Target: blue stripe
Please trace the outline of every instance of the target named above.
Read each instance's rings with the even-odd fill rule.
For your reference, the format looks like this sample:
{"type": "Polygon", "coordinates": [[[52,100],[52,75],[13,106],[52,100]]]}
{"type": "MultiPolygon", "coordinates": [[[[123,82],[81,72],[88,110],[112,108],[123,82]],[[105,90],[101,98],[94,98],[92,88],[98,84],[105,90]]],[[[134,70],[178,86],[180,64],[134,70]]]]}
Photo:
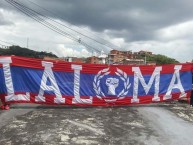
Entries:
{"type": "MultiPolygon", "coordinates": [[[[38,94],[40,89],[41,79],[43,74],[43,70],[31,69],[27,68],[15,67],[11,67],[11,71],[14,88],[15,92],[28,92],[38,94]]],[[[73,96],[74,82],[74,73],[60,72],[54,72],[55,77],[60,90],[62,94],[62,95],[73,96]]],[[[80,79],[80,95],[83,96],[96,96],[96,94],[93,88],[93,83],[95,75],[83,74],[81,74],[80,79]]],[[[100,87],[102,92],[107,96],[108,88],[106,84],[105,84],[107,78],[111,77],[119,79],[119,85],[116,89],[116,94],[119,94],[124,87],[124,82],[116,75],[108,75],[103,77],[100,81],[100,87]]],[[[159,84],[160,89],[159,93],[161,94],[165,94],[167,90],[173,75],[174,74],[161,74],[160,77],[160,86],[159,84]]],[[[185,91],[187,91],[191,90],[192,84],[191,78],[192,76],[191,72],[181,72],[180,75],[181,81],[185,91]]],[[[155,79],[154,81],[148,93],[149,94],[146,94],[140,82],[139,83],[138,95],[141,96],[150,95],[154,95],[154,91],[155,79]]],[[[0,70],[0,81],[1,79],[0,88],[0,93],[2,94],[7,93],[6,87],[5,85],[5,81],[2,68],[0,70]]],[[[129,76],[129,80],[131,84],[131,86],[127,95],[129,96],[133,96],[133,88],[134,76],[129,76]]],[[[143,76],[146,82],[147,83],[148,83],[151,76],[152,75],[146,75],[144,76],[143,76]]],[[[173,89],[172,92],[180,92],[179,89],[173,89]]],[[[53,92],[45,91],[45,94],[54,94],[53,92]]],[[[47,85],[51,84],[50,83],[48,79],[47,85]]]]}

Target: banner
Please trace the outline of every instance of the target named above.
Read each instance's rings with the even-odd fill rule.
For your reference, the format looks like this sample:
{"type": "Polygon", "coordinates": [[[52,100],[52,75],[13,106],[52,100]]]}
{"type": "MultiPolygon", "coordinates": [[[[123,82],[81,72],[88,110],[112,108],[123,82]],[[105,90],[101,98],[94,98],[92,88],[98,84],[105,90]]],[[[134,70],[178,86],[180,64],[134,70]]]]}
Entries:
{"type": "Polygon", "coordinates": [[[162,101],[178,99],[184,97],[190,97],[192,86],[192,64],[176,64],[157,66],[144,66],[116,65],[84,64],[72,63],[61,61],[48,61],[37,59],[12,56],[10,57],[0,57],[0,96],[3,102],[7,102],[8,104],[17,103],[34,103],[39,104],[62,105],[91,106],[100,106],[123,105],[144,104],[162,102],[162,101]]]}

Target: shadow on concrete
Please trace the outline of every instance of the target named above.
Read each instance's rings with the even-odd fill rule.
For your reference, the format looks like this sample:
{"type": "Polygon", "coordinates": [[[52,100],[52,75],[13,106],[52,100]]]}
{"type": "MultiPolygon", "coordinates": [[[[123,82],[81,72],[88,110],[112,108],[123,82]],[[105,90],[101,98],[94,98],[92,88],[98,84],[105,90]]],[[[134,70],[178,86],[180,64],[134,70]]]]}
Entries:
{"type": "MultiPolygon", "coordinates": [[[[97,108],[98,110],[98,108],[102,109],[109,108],[131,108],[148,107],[161,107],[168,108],[172,107],[177,103],[175,103],[169,102],[171,103],[166,103],[150,104],[140,104],[125,106],[67,106],[61,105],[63,106],[50,105],[28,104],[14,104],[10,105],[10,109],[92,109],[97,108]]],[[[187,103],[178,103],[179,108],[181,106],[188,105],[187,103]]]]}

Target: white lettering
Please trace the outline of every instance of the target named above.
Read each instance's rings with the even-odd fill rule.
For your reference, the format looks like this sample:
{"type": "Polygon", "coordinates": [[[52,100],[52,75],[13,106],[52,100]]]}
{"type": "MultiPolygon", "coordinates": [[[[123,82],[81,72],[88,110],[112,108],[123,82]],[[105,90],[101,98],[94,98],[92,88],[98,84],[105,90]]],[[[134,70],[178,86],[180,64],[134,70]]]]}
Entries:
{"type": "Polygon", "coordinates": [[[74,97],[76,97],[72,99],[72,103],[75,104],[75,103],[88,104],[92,104],[92,97],[91,97],[88,99],[82,99],[81,100],[79,91],[80,89],[80,70],[82,70],[82,66],[80,65],[72,65],[71,67],[74,71],[74,97]]]}
{"type": "Polygon", "coordinates": [[[163,96],[163,100],[171,99],[172,97],[171,93],[174,88],[175,90],[175,88],[180,90],[181,93],[180,98],[186,96],[186,92],[185,94],[184,89],[181,83],[180,74],[179,70],[180,71],[182,67],[182,65],[176,65],[174,68],[175,70],[169,86],[167,91],[164,97],[163,96]],[[174,83],[177,82],[176,84],[174,83]]]}
{"type": "Polygon", "coordinates": [[[10,68],[10,63],[12,63],[12,61],[11,57],[3,57],[5,58],[0,58],[0,62],[3,66],[3,69],[5,81],[7,92],[7,96],[5,96],[5,102],[14,101],[30,101],[30,94],[28,92],[25,94],[21,94],[15,95],[13,84],[12,79],[10,68]]]}
{"type": "Polygon", "coordinates": [[[139,79],[144,89],[146,94],[148,93],[152,85],[154,80],[155,80],[155,91],[154,96],[152,100],[153,101],[160,101],[160,97],[158,96],[159,92],[160,75],[160,73],[161,69],[162,71],[162,67],[156,67],[147,85],[146,83],[143,76],[142,77],[141,71],[139,67],[133,67],[132,70],[134,73],[134,82],[133,99],[131,100],[131,104],[132,103],[136,102],[137,103],[139,102],[138,95],[138,89],[139,79]]]}
{"type": "Polygon", "coordinates": [[[49,91],[53,91],[55,93],[56,97],[55,99],[54,97],[54,102],[58,104],[63,103],[65,103],[65,98],[62,98],[62,95],[56,82],[53,71],[52,70],[53,64],[52,62],[48,62],[42,61],[42,66],[44,66],[45,67],[42,78],[39,92],[38,96],[35,97],[36,102],[45,102],[44,92],[45,90],[49,91]],[[51,84],[50,86],[46,84],[46,83],[49,78],[51,84]]]}

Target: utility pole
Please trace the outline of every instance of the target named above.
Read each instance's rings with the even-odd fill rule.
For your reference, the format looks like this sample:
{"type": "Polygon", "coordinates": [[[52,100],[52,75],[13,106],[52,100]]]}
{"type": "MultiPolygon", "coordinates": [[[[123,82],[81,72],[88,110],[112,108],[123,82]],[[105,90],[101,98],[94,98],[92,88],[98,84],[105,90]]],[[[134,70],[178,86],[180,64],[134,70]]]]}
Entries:
{"type": "Polygon", "coordinates": [[[29,38],[27,38],[27,47],[28,49],[28,44],[29,38]]]}

